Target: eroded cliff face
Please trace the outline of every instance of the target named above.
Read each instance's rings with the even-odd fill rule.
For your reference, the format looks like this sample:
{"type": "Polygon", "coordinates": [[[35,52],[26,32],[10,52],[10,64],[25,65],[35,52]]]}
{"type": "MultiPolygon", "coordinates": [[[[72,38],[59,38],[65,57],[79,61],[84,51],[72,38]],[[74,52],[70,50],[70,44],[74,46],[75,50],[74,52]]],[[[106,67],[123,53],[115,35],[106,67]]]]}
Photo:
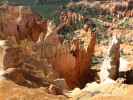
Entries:
{"type": "MultiPolygon", "coordinates": [[[[6,46],[6,48],[3,48],[4,54],[5,55],[1,58],[3,59],[4,68],[7,72],[5,76],[10,79],[21,85],[32,87],[49,86],[51,81],[53,82],[56,78],[64,78],[68,84],[69,88],[79,87],[83,88],[86,83],[93,80],[93,77],[91,72],[90,69],[91,60],[94,53],[94,50],[96,42],[96,34],[92,33],[90,29],[86,30],[84,28],[80,30],[79,34],[76,35],[78,36],[74,36],[72,40],[68,41],[63,40],[59,34],[59,32],[67,25],[63,23],[62,23],[57,26],[57,27],[53,25],[53,28],[49,21],[48,25],[47,34],[43,33],[40,34],[39,37],[38,41],[35,43],[31,43],[31,47],[27,48],[19,46],[16,42],[16,45],[10,44],[10,46],[6,46]],[[48,79],[48,77],[51,70],[52,74],[53,72],[52,79],[48,79]],[[20,79],[14,76],[16,75],[22,78],[20,78],[20,79]],[[46,81],[45,83],[45,79],[49,80],[48,82],[46,81]],[[30,81],[30,83],[27,82],[30,81]]],[[[10,41],[12,40],[7,40],[10,41]]]]}
{"type": "Polygon", "coordinates": [[[111,1],[113,0],[106,0],[108,1],[103,0],[101,1],[93,0],[83,1],[83,0],[79,2],[72,2],[67,5],[68,8],[73,8],[71,9],[78,7],[76,8],[84,6],[86,11],[88,10],[92,11],[89,9],[96,9],[94,10],[99,11],[95,13],[98,14],[102,15],[101,14],[105,15],[109,14],[111,15],[119,17],[117,18],[127,17],[131,17],[133,16],[133,12],[132,8],[133,10],[132,4],[133,6],[133,1],[131,0],[118,0],[120,1],[116,0],[111,1]]]}
{"type": "MultiPolygon", "coordinates": [[[[132,60],[133,49],[132,45],[133,41],[132,40],[133,32],[132,28],[128,27],[129,29],[120,28],[121,21],[125,22],[123,20],[115,18],[111,20],[105,19],[101,16],[94,18],[86,18],[78,13],[69,11],[65,13],[63,13],[60,19],[60,24],[56,26],[55,24],[50,21],[44,21],[37,15],[32,12],[31,9],[20,6],[1,6],[0,11],[5,17],[0,16],[1,20],[0,27],[1,37],[7,40],[0,40],[0,84],[1,88],[0,97],[3,99],[22,99],[18,97],[20,96],[26,100],[43,98],[50,99],[67,99],[64,95],[71,96],[73,100],[78,99],[82,100],[90,98],[94,99],[104,98],[106,99],[105,95],[109,95],[113,100],[118,95],[122,98],[126,98],[125,96],[131,97],[126,94],[131,93],[132,89],[128,89],[129,85],[125,85],[122,80],[117,80],[119,71],[125,69],[126,66],[127,77],[125,78],[127,83],[132,83],[132,79],[133,75],[131,70],[133,65],[132,60]],[[65,38],[65,34],[61,33],[66,29],[63,28],[73,28],[79,20],[87,23],[80,29],[76,30],[77,26],[72,30],[71,30],[73,34],[69,33],[70,37],[69,39],[65,38]],[[101,67],[101,83],[89,83],[95,81],[94,70],[98,73],[101,67]],[[120,44],[116,37],[112,34],[117,34],[120,38],[120,44]],[[89,19],[93,20],[95,24],[90,24],[89,19]],[[91,31],[93,27],[95,31],[96,29],[97,34],[91,31]],[[123,49],[123,54],[120,54],[120,49],[123,49]],[[48,94],[61,95],[63,96],[54,96],[48,94]],[[112,40],[112,43],[108,45],[109,40],[112,40]],[[75,89],[72,91],[67,92],[70,89],[75,89]],[[32,95],[28,94],[32,92],[32,95]],[[18,40],[20,41],[18,45],[18,40]],[[101,63],[103,60],[103,64],[101,63]],[[2,20],[5,19],[5,21],[2,20]]],[[[76,6],[80,6],[85,4],[92,7],[105,7],[98,0],[93,6],[93,0],[91,5],[89,1],[83,2],[78,2],[76,6]],[[95,6],[100,5],[102,6],[95,6]]],[[[116,9],[118,11],[122,9],[116,9]]],[[[132,21],[129,22],[132,24],[132,21]]]]}
{"type": "Polygon", "coordinates": [[[120,1],[115,1],[111,3],[110,4],[110,9],[111,13],[118,14],[119,14],[119,15],[124,17],[125,16],[132,17],[133,15],[133,10],[132,12],[133,6],[132,8],[133,2],[132,0],[122,0],[120,1]],[[111,6],[112,6],[112,7],[111,8],[111,6]]]}
{"type": "Polygon", "coordinates": [[[47,29],[47,21],[41,21],[41,17],[34,12],[32,11],[30,7],[19,6],[3,5],[0,8],[0,13],[1,11],[0,18],[0,35],[2,39],[7,39],[9,37],[13,36],[15,37],[17,41],[23,40],[27,38],[30,40],[35,41],[37,41],[40,33],[42,32],[46,33],[47,29]]]}
{"type": "Polygon", "coordinates": [[[52,33],[54,34],[49,35],[49,37],[45,40],[44,45],[46,45],[43,51],[45,55],[45,56],[48,60],[53,66],[55,70],[59,73],[61,77],[65,78],[70,88],[73,88],[77,86],[82,87],[84,87],[85,83],[89,81],[92,81],[93,77],[94,76],[91,76],[90,68],[91,60],[93,55],[96,42],[96,34],[91,32],[89,29],[90,32],[83,32],[83,28],[81,32],[80,30],[80,34],[78,38],[78,35],[77,38],[70,42],[68,42],[60,43],[62,42],[58,40],[60,40],[58,34],[52,33]],[[85,38],[87,39],[84,39],[85,38]]]}

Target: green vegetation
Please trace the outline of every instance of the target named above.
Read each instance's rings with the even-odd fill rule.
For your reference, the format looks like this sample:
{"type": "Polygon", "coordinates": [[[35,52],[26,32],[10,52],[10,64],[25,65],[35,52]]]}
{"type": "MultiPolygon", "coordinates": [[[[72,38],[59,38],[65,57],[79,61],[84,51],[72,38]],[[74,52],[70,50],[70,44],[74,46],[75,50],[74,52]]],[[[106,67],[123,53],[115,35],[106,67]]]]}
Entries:
{"type": "Polygon", "coordinates": [[[48,18],[53,19],[53,17],[56,18],[57,17],[56,12],[57,8],[60,8],[58,7],[63,6],[68,3],[68,0],[59,0],[61,1],[57,0],[54,0],[54,2],[48,2],[45,4],[41,5],[37,5],[35,4],[30,7],[34,8],[32,9],[36,11],[44,17],[42,18],[48,18]]]}
{"type": "Polygon", "coordinates": [[[37,4],[36,2],[37,0],[0,0],[0,3],[5,3],[7,1],[9,2],[9,4],[24,5],[32,6],[31,7],[32,9],[37,12],[45,19],[49,18],[52,19],[57,19],[57,17],[55,13],[55,12],[57,9],[58,8],[61,6],[63,6],[69,2],[69,0],[47,0],[49,1],[43,4],[37,4]]]}
{"type": "Polygon", "coordinates": [[[127,20],[122,21],[119,25],[121,28],[128,28],[129,24],[129,19],[125,19],[127,20]]]}
{"type": "Polygon", "coordinates": [[[112,22],[113,18],[111,15],[107,15],[107,20],[111,22],[112,22]]]}

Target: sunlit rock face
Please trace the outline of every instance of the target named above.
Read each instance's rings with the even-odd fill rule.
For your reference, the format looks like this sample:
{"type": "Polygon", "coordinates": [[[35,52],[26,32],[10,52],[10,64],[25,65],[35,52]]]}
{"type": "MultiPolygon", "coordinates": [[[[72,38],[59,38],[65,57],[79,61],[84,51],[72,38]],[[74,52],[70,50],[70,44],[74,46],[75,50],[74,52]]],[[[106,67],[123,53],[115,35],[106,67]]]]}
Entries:
{"type": "Polygon", "coordinates": [[[89,26],[85,25],[84,25],[83,29],[82,29],[75,31],[75,34],[73,38],[74,40],[79,39],[80,43],[80,47],[82,47],[87,51],[88,46],[91,40],[91,29],[90,31],[87,27],[89,26]]]}
{"type": "MultiPolygon", "coordinates": [[[[62,42],[59,35],[58,34],[59,31],[55,31],[53,30],[52,34],[48,35],[48,36],[42,44],[43,45],[39,45],[41,46],[39,47],[43,49],[38,52],[44,52],[39,54],[44,54],[44,57],[42,58],[47,58],[48,62],[52,64],[53,68],[59,73],[60,77],[66,78],[65,79],[69,87],[70,88],[78,87],[76,86],[83,88],[87,81],[92,81],[93,78],[91,74],[90,69],[91,59],[93,55],[96,42],[96,35],[95,33],[91,33],[91,31],[89,30],[85,32],[85,30],[83,33],[83,28],[80,32],[80,35],[73,39],[73,41],[68,42],[66,41],[62,42]],[[44,48],[41,47],[43,46],[44,48]]],[[[54,30],[58,30],[59,29],[59,25],[58,27],[54,30]]]]}
{"type": "Polygon", "coordinates": [[[55,67],[55,71],[56,69],[61,75],[62,76],[65,78],[69,86],[72,88],[77,86],[82,87],[84,86],[86,82],[91,80],[92,79],[91,74],[89,67],[89,66],[91,62],[91,56],[92,58],[91,52],[93,51],[89,51],[90,49],[88,51],[90,52],[88,53],[85,49],[78,47],[80,46],[78,41],[76,41],[77,43],[75,44],[76,48],[75,51],[71,52],[67,47],[68,46],[63,47],[59,47],[57,54],[55,57],[54,63],[53,63],[55,67]]]}
{"type": "Polygon", "coordinates": [[[112,66],[110,74],[111,73],[113,75],[109,76],[113,79],[117,79],[118,77],[119,68],[120,58],[120,46],[118,38],[115,36],[113,36],[112,43],[109,53],[109,55],[111,58],[111,66],[112,66]]]}
{"type": "Polygon", "coordinates": [[[77,23],[81,21],[84,21],[85,20],[84,16],[80,15],[79,13],[71,12],[72,11],[64,12],[62,11],[60,15],[60,21],[61,23],[65,23],[67,25],[72,25],[77,23]]]}
{"type": "Polygon", "coordinates": [[[127,60],[122,57],[120,57],[120,61],[119,72],[126,72],[130,70],[129,66],[128,68],[129,62],[127,60]]]}
{"type": "Polygon", "coordinates": [[[111,44],[109,44],[109,48],[107,54],[107,56],[105,58],[101,67],[100,76],[101,83],[107,82],[108,83],[114,83],[113,79],[114,80],[116,80],[118,77],[119,70],[120,56],[120,47],[119,42],[116,36],[113,36],[112,39],[111,44]]]}
{"type": "Polygon", "coordinates": [[[5,49],[6,40],[0,40],[0,66],[1,68],[0,69],[3,69],[4,65],[3,61],[4,59],[5,52],[4,47],[5,49]]]}
{"type": "Polygon", "coordinates": [[[3,5],[1,6],[0,7],[0,37],[4,39],[7,39],[7,37],[12,36],[14,36],[18,42],[19,41],[27,38],[30,40],[34,41],[38,40],[39,34],[42,32],[46,33],[47,27],[47,21],[41,21],[41,17],[37,14],[33,12],[30,8],[30,7],[19,6],[3,5]]]}
{"type": "Polygon", "coordinates": [[[111,69],[111,64],[110,63],[111,59],[109,58],[105,58],[102,65],[100,71],[101,69],[100,74],[100,82],[103,83],[107,83],[105,84],[109,83],[107,84],[112,83],[110,84],[114,83],[114,80],[109,77],[110,74],[108,70],[111,69]]]}
{"type": "Polygon", "coordinates": [[[111,13],[119,15],[118,16],[118,17],[122,16],[121,17],[127,16],[128,17],[132,17],[133,15],[133,10],[132,12],[133,8],[132,4],[133,6],[133,1],[131,0],[122,0],[118,1],[115,1],[111,2],[109,7],[111,8],[109,8],[111,13]]]}
{"type": "Polygon", "coordinates": [[[25,48],[10,46],[8,46],[7,40],[1,40],[0,43],[0,76],[0,80],[7,79],[11,80],[20,85],[22,85],[28,87],[39,87],[44,86],[44,87],[48,86],[53,83],[49,83],[51,82],[58,78],[58,74],[55,73],[53,69],[51,65],[51,64],[48,63],[47,60],[38,60],[37,58],[33,57],[31,51],[29,54],[29,51],[25,48]]]}
{"type": "Polygon", "coordinates": [[[61,44],[60,36],[58,34],[58,30],[59,32],[58,27],[56,29],[56,26],[50,22],[48,24],[48,30],[46,35],[42,33],[43,34],[40,34],[39,38],[35,45],[33,47],[33,51],[35,51],[35,55],[40,59],[44,59],[45,57],[50,63],[51,61],[55,56],[57,51],[57,47],[61,44]]]}

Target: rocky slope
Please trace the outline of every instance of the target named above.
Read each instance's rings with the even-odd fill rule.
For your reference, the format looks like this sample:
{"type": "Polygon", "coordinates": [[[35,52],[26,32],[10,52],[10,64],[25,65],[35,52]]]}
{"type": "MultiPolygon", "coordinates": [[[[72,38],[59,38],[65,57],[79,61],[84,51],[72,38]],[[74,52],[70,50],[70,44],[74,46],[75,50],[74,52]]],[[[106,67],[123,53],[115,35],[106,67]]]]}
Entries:
{"type": "MultiPolygon", "coordinates": [[[[5,39],[0,41],[0,99],[3,100],[9,99],[10,100],[66,100],[115,100],[123,99],[121,100],[133,100],[132,93],[132,85],[128,85],[133,83],[132,79],[133,77],[133,63],[132,59],[133,51],[133,28],[132,30],[133,18],[131,17],[119,16],[119,13],[114,16],[114,12],[110,12],[109,5],[113,4],[115,7],[116,12],[123,12],[122,9],[117,9],[117,5],[115,5],[116,2],[108,1],[80,1],[82,2],[71,3],[68,5],[58,13],[59,21],[57,25],[50,21],[45,21],[38,15],[32,11],[29,7],[4,5],[0,7],[0,27],[0,34],[2,39],[5,39]],[[111,15],[107,15],[109,11],[111,15]],[[91,9],[95,8],[95,10],[91,9]]],[[[120,2],[123,6],[123,2],[127,4],[124,8],[130,10],[132,9],[129,4],[130,0],[125,1],[120,2]]]]}

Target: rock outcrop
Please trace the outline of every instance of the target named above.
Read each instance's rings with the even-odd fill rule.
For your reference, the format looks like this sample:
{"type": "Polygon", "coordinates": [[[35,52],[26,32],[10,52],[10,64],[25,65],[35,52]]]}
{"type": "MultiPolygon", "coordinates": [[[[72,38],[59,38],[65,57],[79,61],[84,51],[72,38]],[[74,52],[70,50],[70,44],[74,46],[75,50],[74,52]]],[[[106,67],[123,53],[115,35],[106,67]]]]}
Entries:
{"type": "Polygon", "coordinates": [[[103,63],[101,67],[100,76],[101,83],[114,83],[114,79],[115,81],[118,77],[119,71],[120,55],[120,45],[118,40],[116,36],[113,36],[109,49],[107,55],[106,53],[106,57],[104,59],[103,63]]]}
{"type": "Polygon", "coordinates": [[[28,49],[19,47],[8,46],[7,44],[3,42],[3,46],[1,43],[2,46],[0,46],[1,48],[1,56],[0,60],[1,64],[0,70],[2,70],[4,71],[2,75],[1,76],[5,77],[7,79],[11,80],[20,85],[22,85],[28,87],[34,87],[34,88],[43,86],[46,87],[50,85],[55,83],[51,83],[57,78],[58,75],[54,73],[54,71],[52,67],[47,61],[46,59],[42,60],[38,59],[31,55],[33,54],[28,52],[27,53],[28,49]]]}
{"type": "MultiPolygon", "coordinates": [[[[43,58],[47,58],[49,63],[51,63],[54,69],[58,72],[61,77],[65,78],[65,79],[67,83],[70,88],[73,88],[77,86],[83,88],[87,81],[92,81],[93,77],[91,74],[90,68],[91,60],[93,55],[96,42],[96,34],[91,32],[91,30],[86,30],[82,29],[80,32],[79,36],[76,37],[78,38],[74,38],[74,40],[70,42],[64,42],[64,43],[60,41],[60,36],[59,36],[57,31],[53,31],[53,33],[48,36],[42,44],[40,48],[42,48],[43,53],[40,54],[45,54],[43,58]],[[44,48],[41,47],[43,46],[44,48]]],[[[58,30],[62,27],[59,28],[60,24],[55,30],[58,30]]]]}
{"type": "Polygon", "coordinates": [[[43,32],[45,33],[43,34],[46,34],[47,28],[47,21],[42,21],[41,17],[39,15],[32,11],[30,7],[19,6],[3,5],[1,6],[0,7],[0,36],[2,39],[6,39],[11,36],[14,36],[18,42],[19,41],[21,40],[28,39],[33,41],[37,41],[40,33],[43,32]]]}
{"type": "Polygon", "coordinates": [[[67,11],[69,12],[64,12],[62,11],[60,15],[60,21],[61,23],[65,23],[67,25],[72,25],[85,20],[84,16],[83,16],[78,13],[67,11]]]}

